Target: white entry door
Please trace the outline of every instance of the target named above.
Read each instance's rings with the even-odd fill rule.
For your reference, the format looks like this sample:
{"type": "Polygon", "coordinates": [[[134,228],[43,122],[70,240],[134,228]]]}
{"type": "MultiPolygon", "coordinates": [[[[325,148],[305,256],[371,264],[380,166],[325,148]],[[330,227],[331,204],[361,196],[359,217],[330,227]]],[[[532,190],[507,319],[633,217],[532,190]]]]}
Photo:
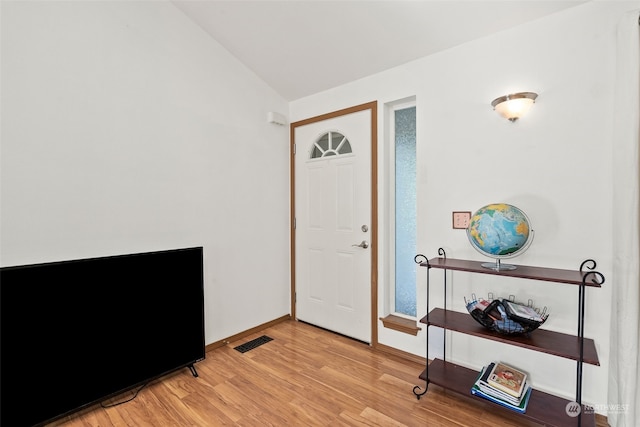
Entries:
{"type": "Polygon", "coordinates": [[[295,173],[294,217],[295,249],[295,311],[297,319],[367,342],[372,343],[372,260],[374,236],[372,210],[372,110],[368,108],[315,121],[305,121],[303,125],[292,124],[295,147],[294,163],[295,173]]]}

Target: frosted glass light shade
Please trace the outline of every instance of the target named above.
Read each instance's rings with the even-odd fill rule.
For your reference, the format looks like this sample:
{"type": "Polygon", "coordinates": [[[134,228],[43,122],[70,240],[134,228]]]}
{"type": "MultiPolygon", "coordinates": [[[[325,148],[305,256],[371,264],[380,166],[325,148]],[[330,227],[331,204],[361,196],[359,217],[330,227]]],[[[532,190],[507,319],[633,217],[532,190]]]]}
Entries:
{"type": "Polygon", "coordinates": [[[492,101],[491,105],[501,116],[513,122],[515,121],[527,112],[533,104],[538,95],[532,92],[521,92],[519,93],[511,94],[499,97],[492,101]]]}

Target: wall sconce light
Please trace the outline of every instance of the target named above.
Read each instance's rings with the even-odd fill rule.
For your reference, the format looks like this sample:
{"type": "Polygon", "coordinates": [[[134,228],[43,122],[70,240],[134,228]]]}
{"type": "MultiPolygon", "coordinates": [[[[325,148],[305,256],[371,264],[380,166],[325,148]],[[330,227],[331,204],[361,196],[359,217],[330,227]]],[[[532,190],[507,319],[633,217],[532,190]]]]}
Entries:
{"type": "Polygon", "coordinates": [[[499,97],[492,101],[491,105],[500,115],[512,122],[514,122],[528,111],[536,99],[538,95],[532,92],[520,92],[499,97]]]}

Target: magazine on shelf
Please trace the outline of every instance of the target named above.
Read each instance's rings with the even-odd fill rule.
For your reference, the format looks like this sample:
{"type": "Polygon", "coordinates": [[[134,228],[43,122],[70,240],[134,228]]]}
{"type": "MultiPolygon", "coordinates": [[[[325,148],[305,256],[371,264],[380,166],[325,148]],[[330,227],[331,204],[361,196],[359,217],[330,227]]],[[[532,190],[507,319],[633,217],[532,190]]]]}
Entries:
{"type": "Polygon", "coordinates": [[[520,413],[524,413],[526,410],[530,396],[532,392],[532,388],[527,384],[522,395],[518,400],[509,395],[493,388],[487,385],[483,380],[491,371],[491,366],[496,364],[494,362],[488,366],[483,368],[475,382],[471,390],[472,394],[490,401],[520,413]]]}
{"type": "Polygon", "coordinates": [[[471,391],[472,394],[490,401],[517,412],[521,413],[525,413],[532,390],[531,388],[528,388],[522,399],[521,403],[519,405],[515,405],[504,400],[496,398],[490,395],[485,393],[481,390],[474,384],[474,385],[471,391]]]}
{"type": "Polygon", "coordinates": [[[499,390],[490,387],[482,383],[475,383],[481,391],[486,394],[514,405],[519,405],[522,401],[527,392],[530,388],[528,382],[525,386],[523,394],[520,398],[515,398],[499,390]]]}
{"type": "Polygon", "coordinates": [[[506,401],[510,403],[515,405],[519,405],[527,391],[530,386],[527,380],[523,392],[522,396],[517,398],[498,389],[493,388],[487,381],[489,375],[495,365],[496,364],[492,362],[487,366],[483,368],[478,378],[475,383],[481,391],[492,396],[506,401]]]}
{"type": "Polygon", "coordinates": [[[496,362],[489,374],[487,380],[488,385],[494,388],[509,394],[514,397],[519,398],[522,396],[527,380],[528,375],[524,372],[514,367],[508,365],[502,362],[496,362]]]}

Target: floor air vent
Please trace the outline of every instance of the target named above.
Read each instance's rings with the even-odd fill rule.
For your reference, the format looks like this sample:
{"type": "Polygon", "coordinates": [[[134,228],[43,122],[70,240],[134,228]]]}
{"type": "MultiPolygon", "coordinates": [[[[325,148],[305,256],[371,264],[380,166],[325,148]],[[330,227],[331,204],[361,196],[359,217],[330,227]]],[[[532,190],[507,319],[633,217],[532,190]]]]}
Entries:
{"type": "Polygon", "coordinates": [[[257,347],[272,340],[273,339],[265,335],[262,336],[257,338],[239,346],[235,347],[234,349],[242,353],[244,353],[257,347]]]}

